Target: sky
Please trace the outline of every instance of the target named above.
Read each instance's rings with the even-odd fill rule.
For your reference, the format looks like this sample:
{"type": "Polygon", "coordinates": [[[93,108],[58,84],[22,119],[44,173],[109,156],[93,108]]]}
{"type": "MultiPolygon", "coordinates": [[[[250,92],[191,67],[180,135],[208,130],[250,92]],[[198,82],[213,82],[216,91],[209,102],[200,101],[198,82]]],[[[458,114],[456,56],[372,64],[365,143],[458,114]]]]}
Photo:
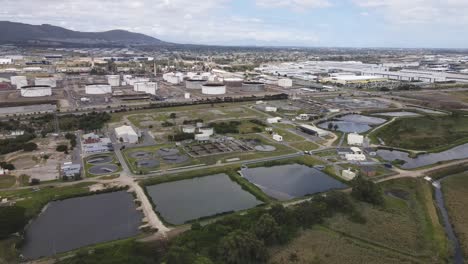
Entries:
{"type": "Polygon", "coordinates": [[[34,24],[50,24],[81,31],[102,31],[114,29],[122,29],[146,34],[168,42],[182,43],[224,45],[291,46],[320,47],[390,47],[413,48],[468,48],[468,0],[232,0],[0,0],[0,20],[4,20],[34,24]]]}

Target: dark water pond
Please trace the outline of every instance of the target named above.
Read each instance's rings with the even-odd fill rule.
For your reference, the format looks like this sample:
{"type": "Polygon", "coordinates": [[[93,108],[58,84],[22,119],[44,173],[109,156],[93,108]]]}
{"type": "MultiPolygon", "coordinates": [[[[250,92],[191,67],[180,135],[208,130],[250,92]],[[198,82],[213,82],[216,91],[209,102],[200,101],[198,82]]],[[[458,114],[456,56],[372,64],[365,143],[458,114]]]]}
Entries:
{"type": "Polygon", "coordinates": [[[332,121],[321,123],[317,126],[324,129],[328,129],[329,123],[339,126],[337,130],[346,133],[363,133],[371,130],[373,126],[376,126],[384,123],[387,121],[385,119],[360,115],[347,115],[337,119],[337,121],[332,121]]]}
{"type": "Polygon", "coordinates": [[[455,160],[468,158],[468,144],[464,144],[442,152],[436,153],[432,153],[420,155],[415,158],[410,158],[408,153],[400,151],[381,149],[377,151],[377,155],[387,161],[391,162],[397,160],[401,160],[405,161],[405,164],[401,165],[401,168],[406,169],[412,169],[429,165],[435,164],[438,162],[455,160]]]}
{"type": "Polygon", "coordinates": [[[244,177],[252,183],[258,186],[268,195],[281,201],[288,200],[304,196],[310,194],[318,193],[328,191],[334,189],[339,189],[346,188],[346,185],[319,170],[304,165],[296,164],[286,165],[268,167],[264,167],[244,169],[242,171],[244,177]]]}
{"type": "Polygon", "coordinates": [[[257,200],[255,196],[244,190],[236,183],[231,180],[227,174],[218,174],[197,178],[165,183],[146,187],[147,191],[156,207],[156,209],[167,222],[174,224],[182,224],[188,221],[223,213],[248,209],[257,206],[263,202],[257,200]]]}
{"type": "Polygon", "coordinates": [[[139,234],[139,228],[143,217],[142,213],[136,210],[132,195],[124,191],[116,192],[83,197],[67,199],[62,201],[57,201],[49,203],[46,209],[27,227],[25,235],[25,243],[20,252],[26,257],[32,259],[44,256],[49,256],[72,250],[85,246],[108,241],[131,237],[139,234]]]}

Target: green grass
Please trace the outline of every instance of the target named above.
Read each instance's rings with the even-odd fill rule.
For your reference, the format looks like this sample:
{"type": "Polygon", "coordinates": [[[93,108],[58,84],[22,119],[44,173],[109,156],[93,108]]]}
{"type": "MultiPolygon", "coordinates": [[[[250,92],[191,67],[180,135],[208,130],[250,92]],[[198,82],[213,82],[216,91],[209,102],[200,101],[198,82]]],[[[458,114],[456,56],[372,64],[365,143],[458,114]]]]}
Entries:
{"type": "Polygon", "coordinates": [[[464,172],[459,174],[454,175],[447,178],[442,181],[442,189],[446,206],[450,219],[460,243],[465,257],[468,256],[468,213],[466,210],[466,205],[468,202],[468,172],[464,172]]]}
{"type": "Polygon", "coordinates": [[[18,259],[17,258],[19,253],[16,248],[16,244],[20,242],[20,238],[16,237],[17,238],[11,237],[13,238],[3,239],[5,240],[0,240],[0,264],[4,264],[19,263],[18,259]]]}
{"type": "Polygon", "coordinates": [[[372,138],[381,138],[387,146],[413,150],[421,150],[434,152],[438,152],[468,142],[468,117],[459,115],[452,116],[426,116],[411,118],[398,119],[379,130],[373,133],[372,138]]]}
{"type": "Polygon", "coordinates": [[[8,188],[13,186],[16,182],[16,177],[12,175],[2,175],[4,176],[0,176],[0,189],[4,188],[8,188]]]}
{"type": "Polygon", "coordinates": [[[294,142],[289,144],[290,146],[298,149],[304,151],[308,151],[315,150],[319,148],[319,145],[316,144],[312,142],[308,141],[302,141],[300,142],[294,142]]]}
{"type": "Polygon", "coordinates": [[[295,134],[287,130],[278,128],[274,128],[273,131],[278,134],[282,136],[283,136],[283,140],[287,142],[291,142],[304,141],[305,139],[301,136],[295,134]]]}

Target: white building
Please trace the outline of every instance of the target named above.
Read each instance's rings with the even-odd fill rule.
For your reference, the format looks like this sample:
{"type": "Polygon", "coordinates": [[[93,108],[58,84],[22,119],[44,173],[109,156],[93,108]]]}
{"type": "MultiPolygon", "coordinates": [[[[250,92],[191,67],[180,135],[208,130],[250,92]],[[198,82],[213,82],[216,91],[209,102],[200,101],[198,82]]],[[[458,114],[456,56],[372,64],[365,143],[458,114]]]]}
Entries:
{"type": "Polygon", "coordinates": [[[0,58],[0,65],[5,65],[14,63],[13,62],[13,60],[9,58],[0,58]]]}
{"type": "Polygon", "coordinates": [[[196,130],[196,127],[195,126],[187,125],[185,126],[183,126],[182,129],[183,133],[185,133],[194,134],[196,130]]]}
{"type": "Polygon", "coordinates": [[[267,119],[267,123],[272,124],[280,122],[282,119],[281,117],[272,117],[274,118],[269,118],[267,119]]]}
{"type": "Polygon", "coordinates": [[[266,112],[277,112],[277,107],[266,106],[265,109],[266,112]]]}
{"type": "Polygon", "coordinates": [[[275,134],[273,136],[273,140],[280,142],[284,141],[283,140],[283,137],[281,135],[275,134]]]}
{"type": "Polygon", "coordinates": [[[309,115],[307,114],[301,114],[295,118],[298,120],[305,121],[309,120],[309,115]]]}
{"type": "Polygon", "coordinates": [[[363,152],[360,148],[356,147],[351,147],[350,150],[351,148],[351,152],[352,150],[354,154],[363,154],[363,152]]]}
{"type": "Polygon", "coordinates": [[[347,141],[348,145],[358,146],[362,146],[364,142],[364,136],[354,133],[349,133],[347,137],[347,141]]]}
{"type": "Polygon", "coordinates": [[[345,157],[347,161],[366,161],[366,156],[363,154],[346,154],[345,157]]]}
{"type": "Polygon", "coordinates": [[[106,76],[108,81],[108,82],[112,87],[116,87],[120,86],[120,75],[108,75],[106,76]]]}
{"type": "Polygon", "coordinates": [[[132,144],[137,143],[139,138],[137,133],[135,131],[131,126],[123,126],[115,128],[115,133],[118,140],[122,139],[124,143],[130,143],[132,144]]]}
{"type": "Polygon", "coordinates": [[[278,86],[286,88],[289,88],[293,86],[293,81],[290,79],[284,78],[286,79],[282,79],[278,80],[278,86]]]}
{"type": "Polygon", "coordinates": [[[350,169],[346,170],[343,170],[342,173],[342,177],[347,180],[349,181],[354,179],[356,177],[356,173],[354,172],[350,169]]]}

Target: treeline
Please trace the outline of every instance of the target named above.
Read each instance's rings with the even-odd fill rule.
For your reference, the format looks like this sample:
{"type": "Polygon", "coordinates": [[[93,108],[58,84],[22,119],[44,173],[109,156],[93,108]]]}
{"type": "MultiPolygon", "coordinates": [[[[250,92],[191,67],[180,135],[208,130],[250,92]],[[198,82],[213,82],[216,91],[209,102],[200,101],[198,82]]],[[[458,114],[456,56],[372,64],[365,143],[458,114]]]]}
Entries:
{"type": "MultiPolygon", "coordinates": [[[[98,130],[103,128],[105,123],[111,119],[111,115],[106,112],[92,112],[88,114],[78,115],[67,115],[59,116],[58,119],[59,129],[62,131],[74,131],[78,130],[91,131],[98,130]]],[[[37,117],[32,117],[30,121],[31,125],[39,129],[44,133],[50,133],[55,131],[55,116],[52,114],[48,114],[43,116],[37,117]]]]}
{"type": "Polygon", "coordinates": [[[21,150],[28,151],[33,151],[37,149],[37,145],[35,143],[29,142],[31,140],[35,138],[35,135],[30,133],[26,133],[17,137],[13,139],[4,139],[0,140],[0,155],[9,153],[21,150]]]}
{"type": "Polygon", "coordinates": [[[210,123],[209,126],[213,128],[216,134],[238,134],[239,132],[239,127],[241,123],[242,122],[236,121],[230,121],[230,122],[210,123]]]}
{"type": "Polygon", "coordinates": [[[195,135],[190,133],[185,133],[181,132],[173,135],[169,135],[168,138],[169,141],[176,142],[187,140],[193,140],[195,135]]]}

